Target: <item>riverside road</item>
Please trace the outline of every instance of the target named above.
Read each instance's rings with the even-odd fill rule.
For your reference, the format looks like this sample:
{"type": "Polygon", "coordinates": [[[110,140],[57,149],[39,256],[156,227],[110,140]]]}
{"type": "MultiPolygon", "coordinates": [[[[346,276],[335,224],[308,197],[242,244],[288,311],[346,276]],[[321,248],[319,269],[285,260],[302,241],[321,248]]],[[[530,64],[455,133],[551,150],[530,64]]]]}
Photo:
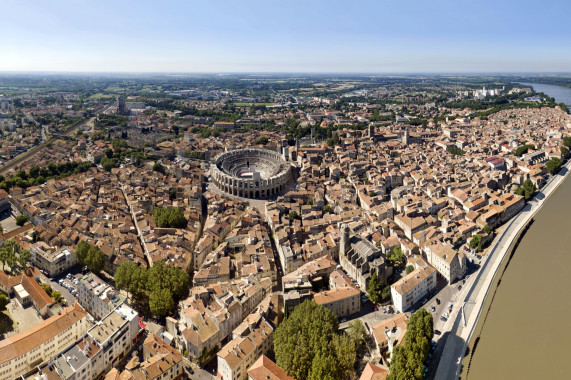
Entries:
{"type": "Polygon", "coordinates": [[[538,211],[551,194],[565,179],[571,167],[571,161],[561,169],[559,174],[553,177],[548,183],[525,207],[516,217],[512,219],[494,241],[491,248],[478,273],[470,277],[455,299],[462,301],[456,305],[449,319],[442,328],[443,338],[445,342],[434,377],[436,379],[457,379],[460,374],[467,345],[473,333],[479,317],[486,312],[483,308],[487,293],[493,284],[495,276],[518,233],[538,211]]]}

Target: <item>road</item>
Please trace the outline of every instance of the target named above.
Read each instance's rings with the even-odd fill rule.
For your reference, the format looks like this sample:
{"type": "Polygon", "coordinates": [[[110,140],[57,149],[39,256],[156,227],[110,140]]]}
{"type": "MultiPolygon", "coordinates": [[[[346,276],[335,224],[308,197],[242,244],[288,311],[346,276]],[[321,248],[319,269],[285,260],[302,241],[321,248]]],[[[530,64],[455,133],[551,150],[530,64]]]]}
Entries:
{"type": "Polygon", "coordinates": [[[550,194],[561,184],[568,174],[571,167],[571,160],[561,170],[560,174],[552,178],[548,183],[524,208],[521,212],[508,223],[506,228],[498,235],[494,241],[487,257],[484,261],[478,274],[468,280],[457,299],[461,300],[455,307],[452,314],[442,330],[445,341],[441,354],[437,356],[438,360],[437,368],[434,379],[457,379],[462,369],[462,363],[467,346],[483,308],[485,299],[501,264],[512,243],[522,229],[541,207],[550,194]]]}

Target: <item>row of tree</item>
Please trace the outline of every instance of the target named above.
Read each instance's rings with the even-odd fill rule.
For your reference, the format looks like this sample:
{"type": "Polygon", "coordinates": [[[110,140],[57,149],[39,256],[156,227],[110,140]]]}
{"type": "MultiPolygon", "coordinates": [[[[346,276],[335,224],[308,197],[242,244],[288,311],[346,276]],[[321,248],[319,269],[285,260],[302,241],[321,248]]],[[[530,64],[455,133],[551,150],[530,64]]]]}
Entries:
{"type": "Polygon", "coordinates": [[[114,278],[117,289],[122,289],[128,291],[133,299],[143,306],[148,305],[150,312],[158,318],[162,318],[174,309],[179,300],[187,296],[190,284],[189,274],[177,267],[170,267],[160,261],[155,263],[152,267],[148,269],[140,266],[133,262],[124,262],[117,270],[114,278]]]}
{"type": "Polygon", "coordinates": [[[22,250],[20,246],[17,242],[13,240],[8,240],[0,250],[0,261],[2,261],[3,267],[2,269],[4,270],[7,264],[10,268],[12,273],[14,273],[16,269],[17,264],[21,269],[25,268],[26,264],[31,258],[31,254],[29,250],[22,250]]]}
{"type": "Polygon", "coordinates": [[[41,168],[37,166],[32,166],[27,172],[24,170],[20,170],[14,175],[7,178],[0,175],[0,188],[1,188],[7,191],[14,187],[20,187],[25,188],[42,184],[51,179],[60,179],[71,175],[85,172],[95,164],[88,162],[79,163],[75,162],[65,162],[59,164],[49,163],[47,167],[41,168]]]}
{"type": "Polygon", "coordinates": [[[291,376],[299,380],[335,380],[343,378],[352,370],[355,363],[357,350],[364,341],[366,333],[361,321],[357,321],[351,324],[348,333],[339,334],[339,328],[337,319],[331,311],[312,301],[306,300],[295,308],[292,314],[281,324],[277,328],[274,334],[274,349],[277,364],[291,376]]]}
{"type": "Polygon", "coordinates": [[[407,327],[407,331],[404,338],[403,344],[396,346],[393,351],[390,366],[390,371],[387,380],[402,380],[423,379],[423,374],[424,366],[429,353],[434,332],[433,329],[433,320],[432,315],[422,308],[412,314],[407,327]]]}

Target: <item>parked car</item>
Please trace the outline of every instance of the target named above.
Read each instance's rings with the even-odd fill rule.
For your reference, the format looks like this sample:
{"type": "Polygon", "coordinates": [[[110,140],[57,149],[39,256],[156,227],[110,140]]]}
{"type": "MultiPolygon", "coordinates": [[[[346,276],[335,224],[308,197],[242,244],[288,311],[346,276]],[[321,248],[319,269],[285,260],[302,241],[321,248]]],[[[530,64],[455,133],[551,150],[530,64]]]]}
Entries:
{"type": "Polygon", "coordinates": [[[439,306],[441,302],[440,301],[437,297],[436,300],[436,302],[439,306]]]}
{"type": "Polygon", "coordinates": [[[434,334],[437,335],[441,335],[441,331],[439,330],[434,330],[434,334]]]}

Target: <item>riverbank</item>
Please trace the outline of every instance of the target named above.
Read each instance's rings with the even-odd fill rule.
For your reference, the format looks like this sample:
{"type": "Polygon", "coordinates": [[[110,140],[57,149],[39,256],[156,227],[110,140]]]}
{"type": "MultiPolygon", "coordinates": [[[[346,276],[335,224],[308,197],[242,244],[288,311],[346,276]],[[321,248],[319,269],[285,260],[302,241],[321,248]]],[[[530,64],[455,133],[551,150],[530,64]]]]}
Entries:
{"type": "Polygon", "coordinates": [[[571,160],[561,169],[560,174],[552,178],[549,182],[525,207],[522,211],[509,222],[503,232],[497,236],[493,243],[490,252],[478,273],[476,278],[470,281],[471,285],[462,302],[462,308],[455,318],[453,326],[450,331],[439,363],[435,379],[455,379],[459,377],[463,366],[467,347],[470,356],[474,345],[475,338],[480,335],[483,325],[482,313],[489,311],[492,299],[488,296],[494,292],[497,287],[498,281],[497,275],[500,269],[505,267],[506,261],[510,248],[521,230],[540,209],[549,197],[565,180],[571,168],[571,160]]]}

